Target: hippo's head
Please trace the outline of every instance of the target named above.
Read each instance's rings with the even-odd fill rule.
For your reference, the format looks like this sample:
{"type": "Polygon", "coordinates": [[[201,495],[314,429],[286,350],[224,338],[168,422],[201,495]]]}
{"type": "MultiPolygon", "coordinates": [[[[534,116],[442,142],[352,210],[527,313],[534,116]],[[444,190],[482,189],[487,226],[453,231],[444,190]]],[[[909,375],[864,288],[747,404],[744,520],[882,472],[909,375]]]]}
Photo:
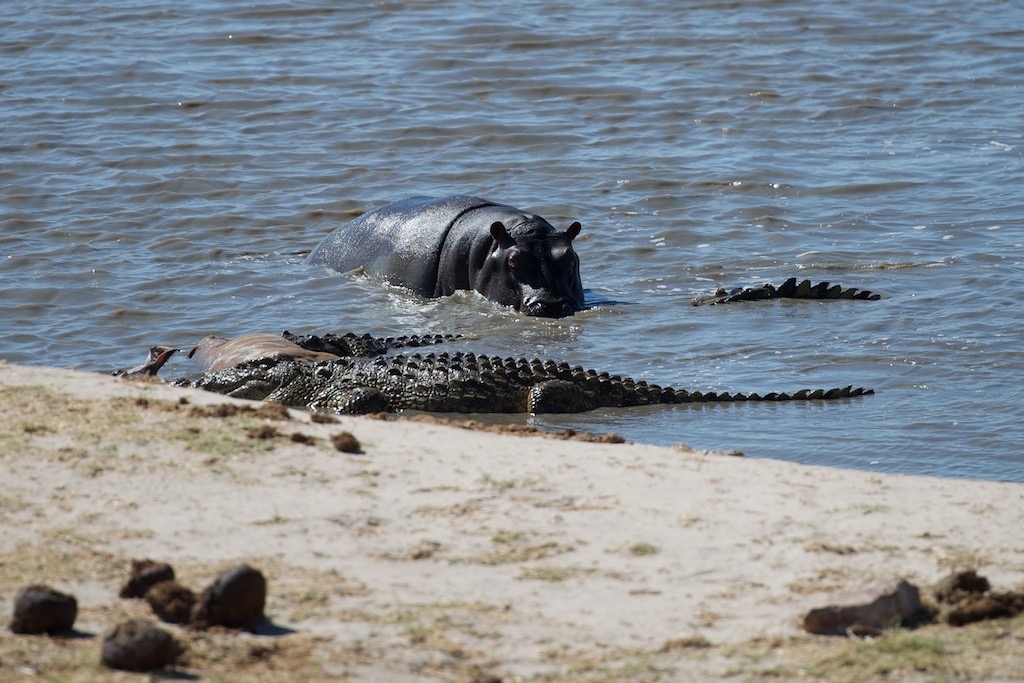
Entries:
{"type": "Polygon", "coordinates": [[[511,232],[501,220],[490,224],[492,246],[478,275],[475,289],[490,299],[512,307],[528,316],[563,317],[571,315],[583,308],[584,296],[579,271],[579,260],[571,241],[580,233],[581,223],[575,222],[564,232],[557,231],[541,218],[514,226],[511,232]]]}

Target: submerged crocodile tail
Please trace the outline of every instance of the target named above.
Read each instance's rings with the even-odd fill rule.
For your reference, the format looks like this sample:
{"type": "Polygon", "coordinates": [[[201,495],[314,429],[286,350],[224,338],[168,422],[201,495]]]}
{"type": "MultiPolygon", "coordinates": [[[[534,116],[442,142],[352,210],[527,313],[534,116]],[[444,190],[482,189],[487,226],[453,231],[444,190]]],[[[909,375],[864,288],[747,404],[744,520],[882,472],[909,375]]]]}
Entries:
{"type": "Polygon", "coordinates": [[[781,298],[796,299],[824,299],[879,300],[882,296],[873,292],[852,287],[845,287],[825,281],[815,285],[809,280],[798,281],[794,276],[778,286],[767,283],[759,287],[736,288],[728,291],[720,289],[713,294],[695,298],[692,302],[693,306],[710,305],[781,298]]]}

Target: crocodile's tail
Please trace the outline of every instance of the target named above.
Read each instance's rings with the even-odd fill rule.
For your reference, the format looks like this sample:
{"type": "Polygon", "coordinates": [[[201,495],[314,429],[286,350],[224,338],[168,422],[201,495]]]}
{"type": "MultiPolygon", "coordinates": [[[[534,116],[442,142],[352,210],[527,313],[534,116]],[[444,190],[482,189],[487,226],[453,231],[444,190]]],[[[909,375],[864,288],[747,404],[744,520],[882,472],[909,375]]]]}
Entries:
{"type": "Polygon", "coordinates": [[[772,392],[761,395],[756,393],[745,394],[741,393],[688,391],[666,388],[661,390],[661,403],[720,402],[764,401],[797,401],[841,399],[874,394],[874,389],[856,388],[849,386],[825,390],[821,389],[812,390],[804,389],[790,393],[784,392],[772,392]]]}
{"type": "MultiPolygon", "coordinates": [[[[627,377],[547,360],[491,357],[457,353],[450,357],[446,354],[436,357],[447,362],[456,358],[487,366],[488,375],[511,374],[520,378],[523,384],[532,385],[527,410],[534,413],[557,413],[580,412],[601,407],[623,407],[664,404],[759,401],[803,401],[844,399],[874,394],[874,390],[850,386],[828,389],[802,389],[794,392],[744,393],[681,390],[627,377]]],[[[435,358],[432,353],[427,358],[435,358]]]]}
{"type": "Polygon", "coordinates": [[[813,285],[810,280],[804,280],[798,283],[794,276],[777,287],[769,283],[756,288],[739,288],[728,291],[720,288],[713,294],[695,298],[692,302],[693,306],[723,304],[728,303],[783,298],[806,299],[838,299],[877,300],[881,298],[879,294],[866,290],[859,290],[855,288],[845,288],[838,284],[834,285],[826,281],[813,285]]]}
{"type": "MultiPolygon", "coordinates": [[[[531,369],[530,361],[523,359],[519,367],[533,374],[533,386],[529,392],[526,411],[533,413],[576,413],[603,407],[624,407],[663,404],[763,401],[803,401],[844,399],[874,394],[874,390],[849,386],[824,390],[803,389],[795,392],[743,393],[689,391],[671,388],[606,373],[599,373],[579,367],[569,368],[565,363],[556,365],[550,362],[543,365],[537,360],[531,369]]],[[[517,359],[507,359],[515,365],[517,359]]]]}
{"type": "Polygon", "coordinates": [[[374,337],[368,334],[358,335],[350,332],[342,335],[331,334],[317,335],[296,335],[285,330],[281,335],[289,341],[307,350],[334,354],[339,356],[370,357],[380,356],[394,349],[411,348],[439,344],[457,339],[463,335],[413,335],[394,337],[374,337]]]}

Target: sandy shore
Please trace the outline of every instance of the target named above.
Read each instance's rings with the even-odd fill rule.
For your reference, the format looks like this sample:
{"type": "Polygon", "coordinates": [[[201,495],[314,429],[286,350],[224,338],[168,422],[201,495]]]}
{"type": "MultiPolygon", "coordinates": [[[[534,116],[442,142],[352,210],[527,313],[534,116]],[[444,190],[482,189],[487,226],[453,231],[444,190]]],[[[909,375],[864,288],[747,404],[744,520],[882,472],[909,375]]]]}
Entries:
{"type": "MultiPolygon", "coordinates": [[[[877,643],[811,636],[799,630],[802,613],[867,580],[903,576],[925,587],[954,567],[977,567],[997,586],[1013,587],[1024,581],[1024,485],[871,474],[671,448],[496,434],[428,423],[347,418],[321,425],[299,410],[282,420],[203,407],[238,402],[213,394],[71,371],[0,364],[0,473],[0,607],[7,621],[16,589],[43,581],[79,597],[78,639],[0,636],[0,680],[28,680],[43,673],[61,680],[133,680],[139,677],[98,668],[98,635],[123,616],[149,614],[144,603],[116,598],[131,558],[153,558],[174,564],[181,581],[199,590],[220,570],[244,560],[264,571],[270,582],[267,612],[274,626],[262,635],[174,630],[191,648],[182,670],[208,680],[699,680],[716,677],[805,677],[838,680],[859,670],[828,659],[850,651],[878,660],[877,643]],[[339,452],[330,438],[343,430],[356,435],[361,454],[339,452]]],[[[905,670],[924,679],[947,666],[969,678],[1009,680],[1024,640],[1021,618],[961,629],[932,625],[914,634],[947,644],[934,663],[905,670]],[[998,654],[971,665],[973,648],[998,654]],[[1000,660],[998,639],[1010,648],[1000,660]]]]}

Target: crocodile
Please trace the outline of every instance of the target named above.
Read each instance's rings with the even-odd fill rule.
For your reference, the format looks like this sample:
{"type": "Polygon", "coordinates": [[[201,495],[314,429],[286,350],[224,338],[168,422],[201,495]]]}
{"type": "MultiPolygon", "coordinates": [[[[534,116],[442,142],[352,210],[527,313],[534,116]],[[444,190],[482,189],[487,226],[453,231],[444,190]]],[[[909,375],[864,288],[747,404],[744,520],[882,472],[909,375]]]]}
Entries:
{"type": "Polygon", "coordinates": [[[327,360],[305,361],[270,356],[247,361],[225,370],[208,372],[196,380],[175,382],[239,398],[273,401],[318,412],[357,414],[409,410],[468,413],[575,413],[601,408],[700,402],[767,401],[804,401],[842,399],[872,394],[874,390],[852,387],[757,394],[680,390],[549,360],[502,357],[465,352],[385,355],[373,357],[343,356],[327,360]]]}
{"type": "MultiPolygon", "coordinates": [[[[409,410],[470,413],[575,413],[599,408],[704,402],[837,400],[873,394],[873,389],[847,387],[758,394],[680,390],[549,360],[502,357],[466,352],[386,355],[392,351],[437,344],[456,339],[461,335],[432,335],[379,338],[364,334],[295,335],[286,331],[282,336],[255,334],[231,340],[220,337],[207,337],[188,354],[203,363],[206,372],[197,379],[174,382],[241,398],[272,401],[320,412],[355,414],[409,410]]],[[[791,278],[782,284],[717,292],[694,300],[694,305],[710,305],[781,298],[878,300],[881,296],[869,291],[791,278]]]]}

